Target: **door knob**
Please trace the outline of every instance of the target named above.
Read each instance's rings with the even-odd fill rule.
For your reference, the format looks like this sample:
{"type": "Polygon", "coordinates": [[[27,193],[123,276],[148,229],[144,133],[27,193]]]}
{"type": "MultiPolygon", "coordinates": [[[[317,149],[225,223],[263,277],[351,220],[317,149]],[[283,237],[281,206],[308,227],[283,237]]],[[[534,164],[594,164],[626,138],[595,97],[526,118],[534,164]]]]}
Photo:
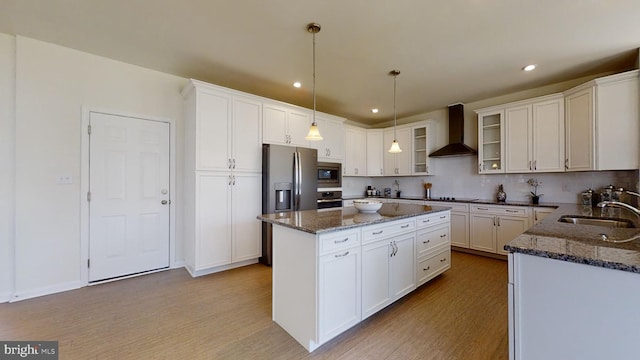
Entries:
{"type": "Polygon", "coordinates": [[[167,200],[163,200],[162,199],[161,204],[164,205],[168,204],[168,201],[167,200]]]}

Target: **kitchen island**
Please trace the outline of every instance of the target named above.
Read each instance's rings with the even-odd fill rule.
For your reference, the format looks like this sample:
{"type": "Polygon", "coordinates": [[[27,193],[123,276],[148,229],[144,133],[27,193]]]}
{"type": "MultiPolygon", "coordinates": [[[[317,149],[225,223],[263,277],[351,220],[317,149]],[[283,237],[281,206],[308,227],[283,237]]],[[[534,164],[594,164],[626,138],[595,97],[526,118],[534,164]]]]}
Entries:
{"type": "Polygon", "coordinates": [[[314,210],[261,215],[257,219],[274,224],[273,229],[273,261],[272,318],[277,323],[310,352],[443,272],[450,268],[450,212],[448,207],[386,203],[376,213],[361,213],[353,207],[330,210],[314,210]]]}
{"type": "Polygon", "coordinates": [[[640,333],[637,328],[640,323],[640,219],[626,210],[575,205],[560,205],[558,209],[530,229],[507,244],[505,248],[509,253],[509,329],[510,359],[619,359],[636,357],[640,333]],[[591,225],[580,225],[561,222],[561,216],[576,215],[600,219],[605,218],[614,218],[629,222],[633,228],[615,228],[591,225]],[[618,241],[629,239],[635,240],[619,243],[603,241],[603,238],[618,241]]]}

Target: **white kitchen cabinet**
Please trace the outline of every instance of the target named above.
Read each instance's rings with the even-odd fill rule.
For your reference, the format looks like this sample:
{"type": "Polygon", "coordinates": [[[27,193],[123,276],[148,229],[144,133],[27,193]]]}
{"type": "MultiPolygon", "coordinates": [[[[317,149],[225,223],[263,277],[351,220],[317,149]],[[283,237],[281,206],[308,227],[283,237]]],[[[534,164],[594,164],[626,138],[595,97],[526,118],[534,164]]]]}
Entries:
{"type": "Polygon", "coordinates": [[[311,125],[311,113],[308,109],[298,108],[290,105],[266,101],[263,104],[263,143],[296,146],[309,147],[309,142],[305,138],[311,125]]]}
{"type": "Polygon", "coordinates": [[[366,133],[365,129],[357,127],[345,125],[345,159],[344,163],[343,176],[367,176],[366,161],[366,133]]]}
{"type": "Polygon", "coordinates": [[[429,154],[433,149],[435,142],[435,134],[431,121],[426,123],[420,123],[411,128],[412,144],[412,157],[411,161],[412,167],[412,175],[434,175],[435,172],[430,161],[429,154]]]}
{"type": "Polygon", "coordinates": [[[186,123],[185,137],[190,140],[185,143],[185,153],[189,168],[195,171],[209,170],[214,171],[227,171],[232,170],[256,172],[261,172],[261,129],[262,105],[258,98],[242,95],[207,83],[191,80],[184,90],[186,123]]]}
{"type": "Polygon", "coordinates": [[[323,138],[321,141],[309,141],[310,147],[318,150],[318,161],[333,162],[342,162],[344,158],[344,151],[345,135],[343,123],[345,119],[326,114],[316,113],[316,120],[320,132],[323,138]]]}
{"type": "Polygon", "coordinates": [[[640,140],[639,117],[639,94],[638,69],[628,72],[599,78],[571,89],[565,92],[566,162],[566,171],[616,170],[638,169],[640,160],[638,145],[640,140]]]}
{"type": "Polygon", "coordinates": [[[261,111],[262,107],[260,98],[197,81],[192,79],[183,91],[185,105],[184,198],[183,202],[185,257],[186,267],[193,277],[255,262],[260,255],[260,225],[254,218],[261,213],[261,111]]]}
{"type": "Polygon", "coordinates": [[[505,161],[505,169],[507,173],[552,172],[564,172],[564,128],[564,98],[562,94],[554,94],[497,106],[504,109],[505,119],[505,133],[504,137],[505,151],[504,157],[505,161]]]}
{"type": "Polygon", "coordinates": [[[450,225],[451,229],[451,245],[462,248],[469,248],[469,203],[449,202],[426,201],[426,205],[451,207],[450,225]]]}
{"type": "Polygon", "coordinates": [[[488,110],[479,110],[475,112],[478,114],[478,169],[479,174],[502,173],[505,171],[504,164],[504,117],[505,119],[504,109],[494,109],[488,110]]]}
{"type": "Polygon", "coordinates": [[[381,129],[368,129],[366,132],[366,167],[368,176],[384,176],[384,135],[384,131],[381,129]]]}
{"type": "Polygon", "coordinates": [[[384,140],[384,161],[383,165],[385,176],[412,175],[412,145],[411,126],[404,126],[402,127],[398,127],[394,135],[394,127],[385,129],[383,138],[384,140]],[[403,152],[397,154],[389,153],[388,150],[395,138],[398,142],[403,152]]]}
{"type": "Polygon", "coordinates": [[[639,337],[637,327],[640,320],[640,313],[637,309],[640,298],[640,275],[631,272],[517,253],[509,254],[509,348],[511,360],[544,359],[624,359],[636,357],[639,337]]]}
{"type": "Polygon", "coordinates": [[[364,319],[375,313],[409,292],[415,289],[415,272],[414,267],[415,255],[414,251],[415,231],[410,233],[396,236],[362,246],[362,318],[364,319]]]}
{"type": "MultiPolygon", "coordinates": [[[[325,342],[361,321],[361,250],[358,238],[357,246],[335,251],[319,257],[318,295],[319,299],[319,338],[321,343],[325,342]]],[[[342,237],[336,241],[343,241],[342,237]]]]}
{"type": "Polygon", "coordinates": [[[543,219],[548,215],[555,211],[555,208],[543,207],[533,207],[531,213],[532,218],[530,222],[533,226],[543,219]]]}
{"type": "Polygon", "coordinates": [[[506,255],[508,253],[503,249],[505,244],[509,242],[529,228],[529,207],[519,207],[495,205],[470,205],[470,248],[482,251],[506,255]]]}
{"type": "Polygon", "coordinates": [[[260,255],[260,223],[255,221],[255,217],[261,213],[261,203],[254,200],[261,196],[261,184],[262,178],[260,174],[244,173],[235,174],[220,172],[199,172],[196,176],[195,193],[199,195],[195,198],[194,221],[195,235],[186,239],[188,251],[185,255],[187,262],[187,267],[193,276],[206,274],[217,267],[247,260],[257,259],[260,255]]]}

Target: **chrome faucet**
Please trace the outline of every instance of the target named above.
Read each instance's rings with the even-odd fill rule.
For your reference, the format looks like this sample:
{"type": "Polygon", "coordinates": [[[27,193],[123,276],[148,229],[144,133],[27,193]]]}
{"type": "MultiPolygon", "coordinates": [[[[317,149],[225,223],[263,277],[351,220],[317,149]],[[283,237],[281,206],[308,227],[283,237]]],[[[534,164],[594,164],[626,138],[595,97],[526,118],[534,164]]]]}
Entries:
{"type": "MultiPolygon", "coordinates": [[[[597,204],[597,206],[601,208],[608,207],[606,206],[613,207],[617,207],[626,209],[630,211],[639,216],[640,216],[640,209],[626,203],[618,201],[603,201],[597,204]]],[[[623,190],[623,192],[638,197],[640,197],[640,193],[628,190],[623,190]]]]}

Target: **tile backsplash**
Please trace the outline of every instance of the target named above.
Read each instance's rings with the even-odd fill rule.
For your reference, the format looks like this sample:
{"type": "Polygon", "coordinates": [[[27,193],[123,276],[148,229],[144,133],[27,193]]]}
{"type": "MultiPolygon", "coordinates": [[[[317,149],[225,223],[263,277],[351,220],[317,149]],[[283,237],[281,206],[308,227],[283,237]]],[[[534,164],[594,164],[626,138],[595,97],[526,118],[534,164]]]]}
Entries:
{"type": "Polygon", "coordinates": [[[437,175],[423,176],[393,177],[373,177],[369,178],[353,177],[344,177],[343,182],[343,195],[348,196],[363,195],[368,185],[374,186],[378,189],[392,188],[395,196],[395,189],[394,180],[399,180],[402,196],[416,196],[420,197],[424,195],[422,181],[432,183],[432,197],[450,196],[462,198],[494,199],[499,185],[503,184],[507,197],[507,201],[530,201],[529,192],[531,188],[527,183],[527,179],[534,178],[541,182],[537,193],[544,194],[540,199],[541,203],[547,202],[562,203],[579,203],[579,193],[590,188],[596,190],[611,184],[617,187],[621,187],[637,190],[639,185],[639,170],[551,173],[503,174],[477,175],[477,156],[464,156],[462,157],[436,158],[431,159],[431,166],[437,175]]]}

